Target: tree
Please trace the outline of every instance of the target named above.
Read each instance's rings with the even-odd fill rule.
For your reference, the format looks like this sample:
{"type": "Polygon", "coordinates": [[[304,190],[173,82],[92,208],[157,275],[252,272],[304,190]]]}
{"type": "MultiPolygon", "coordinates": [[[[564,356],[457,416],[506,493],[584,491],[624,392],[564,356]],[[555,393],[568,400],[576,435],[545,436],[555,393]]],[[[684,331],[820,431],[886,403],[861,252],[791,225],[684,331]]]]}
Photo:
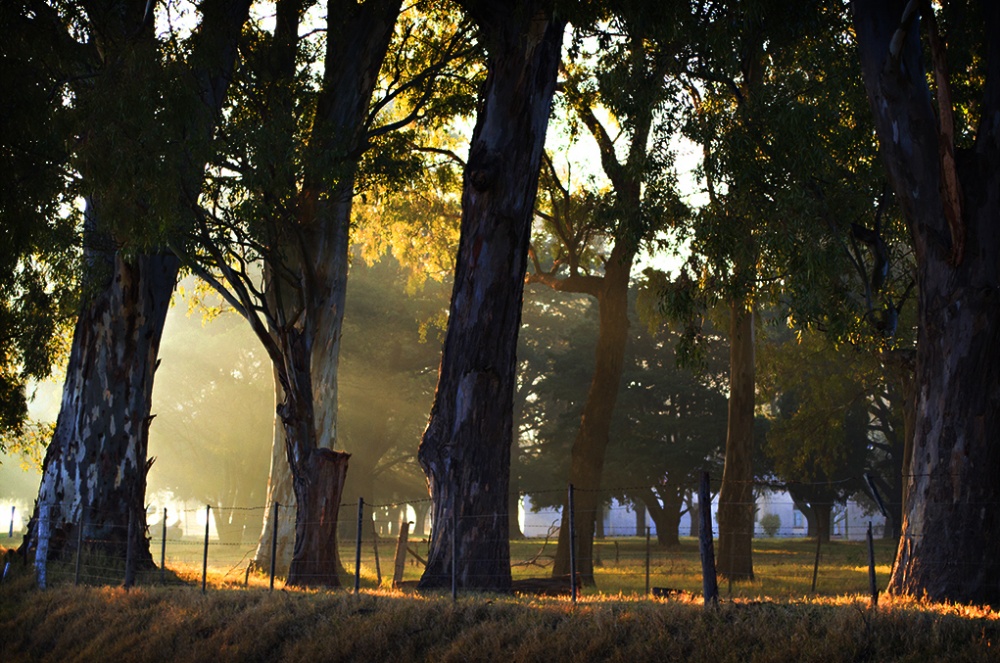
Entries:
{"type": "MultiPolygon", "coordinates": [[[[662,34],[649,29],[651,24],[661,28],[673,24],[670,9],[651,17],[647,11],[614,16],[607,27],[597,30],[599,53],[580,53],[581,60],[594,59],[594,77],[585,68],[569,65],[563,89],[574,120],[586,128],[598,146],[602,168],[611,185],[611,192],[578,196],[563,181],[549,158],[543,178],[546,194],[540,215],[551,242],[543,253],[540,241],[531,250],[534,268],[526,279],[563,291],[587,294],[598,301],[599,329],[593,373],[572,452],[569,480],[576,490],[575,513],[578,536],[577,565],[583,582],[593,584],[593,540],[596,516],[602,497],[600,490],[610,430],[620,386],[629,325],[629,288],[632,266],[642,246],[687,213],[675,194],[669,146],[670,125],[658,117],[665,114],[670,88],[663,82],[675,55],[672,33],[662,34]],[[617,142],[594,110],[600,104],[611,112],[613,120],[624,129],[617,142]],[[620,39],[610,39],[612,33],[621,33],[620,39]]],[[[552,574],[559,577],[570,573],[569,510],[565,508],[552,574]]],[[[585,31],[574,39],[581,42],[588,36],[585,31]]]]}
{"type": "Polygon", "coordinates": [[[65,173],[66,135],[72,122],[71,111],[64,105],[51,103],[52,90],[59,84],[58,58],[65,56],[66,44],[58,43],[59,33],[26,16],[30,2],[7,2],[0,9],[0,88],[5,91],[0,103],[0,171],[8,175],[0,194],[0,274],[5,275],[0,284],[0,391],[0,451],[17,451],[33,437],[25,425],[27,417],[28,381],[46,378],[62,353],[61,336],[77,305],[79,248],[76,233],[79,218],[72,205],[73,190],[65,173]]]}
{"type": "Polygon", "coordinates": [[[930,3],[857,1],[852,4],[863,75],[881,146],[882,159],[910,230],[916,256],[918,285],[916,374],[917,396],[915,430],[902,534],[888,589],[891,593],[924,596],[934,600],[995,603],[1000,600],[1000,487],[995,480],[1000,468],[996,430],[1000,430],[1000,310],[996,300],[997,284],[996,256],[1000,250],[1000,211],[995,194],[1000,176],[1000,53],[995,42],[1000,26],[1000,7],[994,3],[954,3],[941,12],[941,30],[938,13],[930,3]],[[929,62],[935,82],[932,94],[924,62],[929,62]],[[921,27],[926,26],[926,42],[921,37],[921,27]]]}
{"type": "MultiPolygon", "coordinates": [[[[245,114],[234,122],[235,135],[224,167],[239,172],[239,180],[229,181],[220,170],[218,200],[227,199],[230,186],[248,201],[225,212],[230,218],[207,219],[210,237],[200,242],[205,249],[217,241],[224,252],[208,259],[214,270],[226,264],[224,253],[235,249],[242,265],[261,258],[265,264],[265,284],[259,288],[238,271],[229,271],[217,285],[244,300],[243,311],[263,309],[278,325],[260,319],[250,323],[275,361],[277,400],[287,400],[289,387],[281,373],[283,341],[266,337],[288,323],[301,328],[303,348],[299,351],[297,389],[311,391],[310,414],[316,426],[302,425],[300,434],[315,434],[316,448],[331,450],[338,440],[338,372],[346,293],[349,239],[355,194],[379,183],[383,187],[410,173],[415,165],[403,148],[409,125],[434,114],[437,103],[450,108],[454,102],[450,84],[471,53],[468,24],[446,20],[450,13],[435,6],[412,6],[396,32],[400,2],[372,1],[358,7],[355,2],[333,3],[328,9],[323,77],[314,91],[308,80],[310,69],[295,66],[296,48],[304,55],[314,49],[297,32],[301,8],[289,2],[282,13],[289,22],[273,40],[264,36],[246,88],[245,114]],[[226,231],[235,223],[244,235],[234,245],[226,231]],[[398,39],[387,59],[392,38],[398,39]],[[266,55],[277,48],[281,57],[266,55]]],[[[296,514],[315,507],[301,504],[295,468],[288,472],[289,451],[298,443],[289,438],[284,414],[275,432],[268,501],[296,507],[296,514]]],[[[271,526],[268,510],[255,562],[269,562],[271,526]]],[[[331,558],[320,582],[332,584],[336,553],[314,547],[312,553],[331,558]]],[[[333,523],[324,520],[323,527],[332,538],[333,523]]],[[[296,402],[306,408],[303,391],[296,402]]],[[[296,539],[303,534],[297,519],[296,539]]]]}
{"type": "Polygon", "coordinates": [[[488,52],[487,77],[481,96],[464,176],[461,233],[453,290],[435,400],[417,456],[427,475],[433,504],[433,529],[427,566],[419,584],[423,587],[447,586],[451,581],[450,567],[454,560],[460,587],[505,590],[511,585],[508,531],[508,492],[516,345],[532,212],[552,95],[554,91],[564,25],[547,2],[468,2],[463,5],[479,26],[479,37],[488,52]]]}
{"type": "Polygon", "coordinates": [[[131,544],[139,565],[152,565],[145,533],[145,493],[152,384],[165,315],[178,270],[178,259],[163,249],[166,229],[190,219],[183,211],[184,194],[200,188],[205,166],[205,147],[215,129],[232,70],[237,39],[249,10],[250,0],[207,0],[200,5],[202,21],[183,47],[187,57],[164,62],[149,5],[140,1],[111,0],[65,4],[27,3],[22,14],[29,26],[53,39],[65,55],[58,85],[53,87],[52,104],[68,100],[77,116],[71,167],[77,178],[77,193],[85,200],[83,301],[73,334],[60,414],[46,454],[36,508],[25,546],[56,554],[75,545],[77,526],[83,525],[85,538],[99,541],[110,554],[123,555],[131,528],[131,544]]]}
{"type": "Polygon", "coordinates": [[[184,259],[246,319],[271,360],[278,386],[278,410],[295,500],[295,544],[287,580],[291,585],[338,585],[337,519],[349,455],[331,449],[336,440],[337,373],[346,288],[350,220],[359,162],[370,141],[374,120],[371,99],[401,5],[400,0],[370,0],[364,4],[330,2],[327,7],[324,66],[318,89],[307,104],[295,91],[302,82],[297,64],[304,4],[299,0],[278,2],[275,35],[263,37],[247,61],[245,85],[240,91],[249,98],[235,108],[227,132],[230,137],[209,188],[207,205],[197,207],[200,222],[190,238],[198,253],[180,249],[184,259]],[[257,259],[263,263],[262,273],[250,268],[257,259]],[[302,149],[302,160],[288,159],[298,149],[302,149]],[[306,126],[299,135],[298,122],[306,126]]]}
{"type": "Polygon", "coordinates": [[[656,526],[658,544],[665,547],[679,545],[679,523],[684,510],[684,499],[693,492],[703,471],[721,469],[725,436],[726,399],[724,395],[726,368],[724,344],[714,342],[698,370],[675,366],[675,348],[681,334],[664,324],[650,330],[637,325],[631,339],[623,379],[623,391],[612,429],[615,448],[608,461],[606,486],[624,488],[613,491],[619,498],[644,507],[656,526]]]}
{"type": "Polygon", "coordinates": [[[812,3],[783,4],[754,0],[746,2],[697,5],[690,18],[691,50],[679,73],[692,103],[683,132],[703,150],[700,174],[704,178],[707,201],[698,211],[691,227],[692,258],[677,278],[658,277],[650,281],[663,294],[663,310],[689,323],[689,338],[680,348],[699,352],[698,319],[722,302],[729,310],[731,360],[729,433],[719,512],[719,572],[737,580],[752,578],[753,493],[754,351],[760,305],[780,305],[793,323],[835,317],[841,309],[823,310],[820,305],[834,300],[819,295],[830,292],[830,275],[844,275],[849,260],[843,235],[831,241],[831,230],[844,229],[843,219],[858,219],[871,210],[878,195],[871,182],[865,127],[855,110],[856,87],[847,75],[850,52],[849,27],[842,7],[812,3]]]}

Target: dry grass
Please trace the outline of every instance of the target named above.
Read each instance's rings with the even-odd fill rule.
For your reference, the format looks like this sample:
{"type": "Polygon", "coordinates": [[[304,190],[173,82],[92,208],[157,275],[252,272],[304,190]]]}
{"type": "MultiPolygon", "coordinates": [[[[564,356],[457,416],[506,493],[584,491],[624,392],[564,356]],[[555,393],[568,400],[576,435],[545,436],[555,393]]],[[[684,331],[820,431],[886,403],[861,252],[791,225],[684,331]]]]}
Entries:
{"type": "MultiPolygon", "coordinates": [[[[211,591],[200,593],[200,565],[180,568],[176,578],[185,583],[172,587],[144,586],[127,592],[119,588],[58,586],[44,591],[35,590],[29,569],[15,567],[13,575],[0,588],[0,661],[274,661],[281,660],[352,661],[558,661],[562,660],[597,661],[1000,661],[1000,614],[987,609],[884,599],[876,611],[857,596],[762,600],[732,599],[707,612],[696,599],[637,600],[633,597],[586,594],[575,608],[568,600],[493,596],[463,596],[455,603],[447,596],[422,596],[369,588],[356,597],[345,592],[266,591],[266,578],[252,578],[248,588],[230,584],[224,568],[210,576],[211,591]]],[[[618,565],[625,564],[620,545],[618,565]]]]}

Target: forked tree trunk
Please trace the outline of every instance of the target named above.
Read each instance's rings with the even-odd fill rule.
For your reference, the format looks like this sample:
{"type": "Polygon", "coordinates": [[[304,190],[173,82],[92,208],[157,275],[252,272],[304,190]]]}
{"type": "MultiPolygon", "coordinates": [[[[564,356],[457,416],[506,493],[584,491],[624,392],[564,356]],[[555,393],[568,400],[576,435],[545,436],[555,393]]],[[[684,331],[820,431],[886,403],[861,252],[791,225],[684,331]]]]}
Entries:
{"type": "Polygon", "coordinates": [[[425,588],[450,586],[453,552],[459,587],[505,591],[511,587],[508,499],[517,342],[528,245],[543,146],[560,57],[564,21],[554,19],[551,6],[546,2],[481,1],[464,3],[480,27],[480,38],[489,52],[487,78],[481,96],[463,184],[461,235],[448,325],[434,404],[417,456],[426,473],[433,504],[433,528],[428,563],[419,585],[425,588]]]}
{"type": "MultiPolygon", "coordinates": [[[[1000,415],[1000,275],[996,266],[1000,248],[1000,3],[982,2],[979,9],[985,24],[985,82],[980,105],[972,111],[980,118],[973,147],[955,153],[948,76],[942,65],[936,68],[936,109],[928,87],[920,29],[933,10],[931,3],[919,3],[924,17],[901,25],[905,1],[855,0],[853,9],[864,78],[881,145],[882,155],[914,243],[919,287],[916,371],[917,391],[916,420],[902,534],[889,585],[889,592],[959,602],[1000,603],[1000,415]]],[[[944,60],[943,44],[934,59],[944,60]]],[[[951,47],[968,47],[957,41],[951,47]]]]}
{"type": "Polygon", "coordinates": [[[720,574],[737,581],[752,580],[754,576],[752,560],[753,514],[754,507],[752,458],[755,393],[754,336],[754,314],[746,309],[745,302],[740,301],[732,303],[730,314],[730,393],[728,409],[728,425],[723,476],[718,503],[718,522],[719,536],[717,552],[717,569],[720,574]]]}
{"type": "Polygon", "coordinates": [[[656,494],[651,490],[644,491],[639,495],[656,527],[657,542],[660,547],[674,547],[679,546],[679,528],[683,503],[683,488],[667,486],[658,492],[663,501],[662,506],[656,494]]]}
{"type": "MultiPolygon", "coordinates": [[[[325,156],[308,164],[298,196],[295,221],[302,235],[293,237],[287,254],[299,256],[292,268],[308,286],[301,341],[308,341],[306,354],[295,358],[300,376],[287,376],[298,384],[299,393],[290,395],[278,379],[275,390],[285,403],[279,408],[282,431],[274,436],[275,448],[283,436],[288,462],[284,468],[278,460],[278,448],[273,449],[268,501],[290,500],[285,487],[291,482],[296,508],[295,540],[288,578],[290,584],[337,584],[336,572],[340,567],[336,546],[336,522],[348,455],[332,451],[338,440],[338,370],[347,282],[349,235],[355,176],[362,153],[367,147],[368,107],[401,5],[401,0],[369,0],[363,3],[341,0],[328,3],[325,69],[310,137],[311,147],[325,156]],[[299,420],[308,390],[309,429],[299,420]],[[299,458],[293,462],[291,449],[299,458]]],[[[302,2],[291,0],[279,4],[281,38],[274,45],[282,66],[274,72],[276,78],[290,79],[295,73],[294,61],[302,2]]],[[[273,509],[267,510],[255,559],[259,569],[269,567],[273,509]]],[[[287,527],[279,526],[279,562],[287,557],[287,527]]],[[[290,349],[282,348],[288,367],[290,349]]]]}
{"type": "MultiPolygon", "coordinates": [[[[126,261],[119,252],[88,252],[102,278],[91,286],[96,293],[81,310],[76,324],[60,410],[53,438],[47,449],[35,512],[24,544],[34,549],[46,545],[51,559],[76,548],[78,523],[83,523],[83,535],[87,548],[124,560],[130,515],[134,520],[133,552],[140,568],[153,565],[146,536],[145,495],[151,399],[156,359],[179,263],[172,255],[142,255],[126,261]],[[49,514],[43,519],[37,518],[40,512],[49,514]]],[[[95,209],[88,205],[88,216],[93,217],[95,209]]]]}

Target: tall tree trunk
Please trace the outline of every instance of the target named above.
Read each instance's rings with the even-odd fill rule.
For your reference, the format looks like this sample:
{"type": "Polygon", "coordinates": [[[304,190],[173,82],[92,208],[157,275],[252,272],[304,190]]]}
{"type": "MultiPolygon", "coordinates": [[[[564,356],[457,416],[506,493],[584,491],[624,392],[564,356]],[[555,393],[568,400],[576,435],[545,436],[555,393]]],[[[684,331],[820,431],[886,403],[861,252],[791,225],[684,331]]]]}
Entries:
{"type": "MultiPolygon", "coordinates": [[[[295,225],[299,232],[291,234],[287,250],[299,279],[305,309],[300,328],[282,345],[283,367],[275,367],[278,374],[294,366],[299,375],[285,375],[298,393],[290,394],[286,383],[279,384],[284,399],[279,413],[296,509],[294,545],[288,578],[290,584],[336,584],[340,563],[336,547],[338,510],[346,476],[347,454],[331,451],[337,442],[337,381],[346,292],[350,222],[356,172],[367,143],[369,105],[401,5],[401,0],[372,0],[362,3],[344,0],[329,0],[327,10],[327,43],[324,74],[309,143],[317,158],[309,162],[297,199],[295,225]]],[[[303,5],[300,0],[279,3],[275,45],[276,79],[291,79],[295,72],[294,55],[298,41],[298,26],[303,5]]],[[[255,560],[260,567],[270,563],[271,513],[265,517],[255,560]]],[[[269,492],[272,502],[282,493],[287,478],[273,450],[269,492]]],[[[282,293],[270,292],[272,303],[282,293]]],[[[282,435],[275,433],[275,447],[282,435]]]]}
{"type": "MultiPolygon", "coordinates": [[[[179,263],[169,255],[141,255],[131,261],[115,251],[89,251],[90,260],[105,278],[87,288],[97,292],[84,306],[77,320],[56,429],[45,456],[35,512],[24,544],[35,549],[45,540],[51,558],[76,547],[78,525],[82,522],[87,545],[124,560],[130,515],[134,520],[133,551],[140,566],[153,566],[146,534],[145,495],[151,398],[157,353],[179,263]],[[39,520],[40,507],[49,515],[39,520]]],[[[91,202],[87,211],[90,226],[97,212],[91,202]]]]}
{"type": "MultiPolygon", "coordinates": [[[[45,504],[50,517],[38,520],[24,544],[35,548],[45,538],[50,556],[76,544],[75,527],[82,521],[84,538],[102,542],[107,553],[117,555],[124,550],[130,513],[133,519],[133,553],[140,565],[152,564],[146,536],[145,498],[148,434],[154,373],[166,312],[179,269],[179,260],[163,252],[140,253],[126,259],[106,228],[126,226],[121,219],[102,218],[101,190],[93,190],[87,204],[84,235],[85,257],[89,267],[84,289],[88,296],[75,327],[61,408],[53,438],[47,450],[36,507],[45,504]]],[[[191,104],[182,133],[189,139],[178,156],[177,195],[182,200],[201,187],[205,164],[199,148],[211,139],[228,87],[241,28],[248,15],[250,0],[206,0],[201,6],[202,21],[194,37],[185,92],[191,104]]],[[[144,16],[148,9],[142,2],[120,2],[115,10],[87,16],[106,57],[96,93],[85,80],[78,93],[82,100],[132,83],[117,68],[134,47],[140,58],[154,55],[152,25],[144,16]]],[[[94,126],[98,140],[109,140],[101,126],[94,126]]],[[[128,113],[155,112],[155,108],[129,109],[128,113]]],[[[84,173],[84,182],[91,186],[92,173],[84,173]]],[[[137,182],[139,190],[152,185],[148,182],[137,182]]],[[[145,201],[133,201],[135,208],[142,208],[145,201]]],[[[159,65],[147,60],[146,69],[159,65]]]]}
{"type": "Polygon", "coordinates": [[[985,81],[974,147],[956,152],[948,76],[943,65],[943,45],[935,43],[931,3],[922,3],[924,20],[902,21],[904,1],[855,0],[853,7],[863,73],[880,140],[883,159],[912,236],[916,256],[919,292],[916,370],[917,391],[916,420],[902,534],[889,585],[889,592],[959,602],[1000,603],[1000,441],[1000,276],[997,268],[1000,240],[1000,4],[980,3],[985,25],[985,81]],[[936,109],[928,87],[919,29],[927,21],[936,69],[936,109]]]}
{"type": "Polygon", "coordinates": [[[753,579],[752,548],[754,499],[752,466],[755,393],[754,316],[752,311],[748,311],[745,302],[733,301],[730,313],[730,393],[728,411],[728,424],[723,477],[719,495],[718,512],[719,539],[717,557],[718,573],[737,581],[753,579]]]}
{"type": "MultiPolygon", "coordinates": [[[[599,327],[594,371],[572,449],[569,482],[575,486],[575,518],[577,549],[576,556],[577,568],[583,583],[594,585],[593,539],[597,509],[603,497],[601,481],[610,435],[610,429],[619,391],[629,328],[628,311],[628,284],[634,252],[624,249],[625,241],[618,241],[607,262],[605,275],[601,279],[598,293],[599,327]]],[[[568,509],[564,509],[553,569],[554,577],[570,573],[568,509]]]]}
{"type": "Polygon", "coordinates": [[[460,587],[505,591],[511,588],[508,497],[516,359],[515,354],[531,224],[549,112],[559,64],[564,21],[554,19],[551,6],[544,2],[481,2],[464,3],[477,22],[489,54],[487,78],[481,96],[463,184],[461,235],[448,325],[435,400],[417,457],[426,473],[433,503],[433,530],[428,562],[420,583],[421,588],[449,586],[453,552],[460,587]]]}

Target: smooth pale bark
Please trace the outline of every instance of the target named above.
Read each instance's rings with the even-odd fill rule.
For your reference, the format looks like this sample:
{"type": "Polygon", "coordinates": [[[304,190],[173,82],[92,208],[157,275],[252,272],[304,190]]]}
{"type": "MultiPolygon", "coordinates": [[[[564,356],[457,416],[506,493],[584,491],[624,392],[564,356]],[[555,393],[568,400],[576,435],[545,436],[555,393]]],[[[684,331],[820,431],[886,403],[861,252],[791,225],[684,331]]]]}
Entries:
{"type": "Polygon", "coordinates": [[[747,311],[744,301],[732,302],[730,313],[730,389],[725,457],[722,483],[719,494],[717,519],[719,532],[716,560],[718,573],[737,581],[753,579],[752,549],[754,500],[752,459],[755,392],[755,332],[753,311],[747,311]]]}
{"type": "Polygon", "coordinates": [[[997,258],[1000,247],[1000,4],[983,2],[986,78],[978,111],[979,122],[973,147],[954,152],[948,122],[947,78],[938,77],[938,104],[931,97],[924,67],[919,18],[901,27],[904,1],[854,1],[853,10],[863,74],[880,141],[883,160],[911,234],[916,257],[919,292],[916,373],[917,395],[913,443],[902,534],[889,585],[889,592],[959,602],[1000,603],[1000,403],[1000,277],[997,258]]]}
{"type": "MultiPolygon", "coordinates": [[[[84,288],[85,300],[75,327],[60,413],[43,465],[43,476],[36,505],[48,505],[49,518],[31,529],[24,546],[47,548],[51,557],[76,546],[78,523],[83,522],[86,545],[123,558],[130,514],[133,519],[133,553],[139,565],[152,565],[146,532],[145,503],[148,433],[154,372],[167,309],[180,262],[167,253],[147,253],[128,258],[115,249],[116,243],[104,229],[109,219],[101,217],[100,191],[92,191],[86,209],[84,254],[88,267],[84,288]]],[[[180,156],[179,197],[200,189],[205,163],[194,155],[211,138],[230,80],[240,30],[249,13],[250,0],[208,0],[201,5],[202,22],[195,34],[186,93],[193,101],[184,132],[190,139],[180,156]]],[[[102,75],[117,83],[119,55],[140,43],[144,49],[152,39],[151,23],[143,26],[144,2],[121,2],[115,11],[88,16],[104,55],[102,75]]],[[[84,81],[77,93],[83,97],[92,92],[84,81]]],[[[87,171],[83,172],[84,189],[90,181],[87,171]]]]}
{"type": "MultiPolygon", "coordinates": [[[[402,0],[371,0],[361,4],[346,0],[329,0],[327,8],[327,42],[324,73],[309,138],[311,157],[296,196],[295,218],[277,218],[282,246],[271,259],[283,260],[282,266],[270,265],[273,274],[294,273],[293,281],[280,283],[272,279],[268,299],[277,320],[284,321],[278,330],[254,328],[268,350],[274,364],[280,402],[277,408],[295,503],[295,537],[288,577],[288,584],[338,586],[337,518],[347,470],[348,454],[331,450],[337,440],[337,373],[347,287],[348,244],[355,178],[360,158],[367,146],[368,107],[399,13],[402,0]]],[[[279,20],[274,43],[275,79],[290,79],[294,72],[294,56],[302,7],[300,0],[278,3],[279,20]]],[[[271,530],[267,513],[258,548],[258,565],[268,563],[271,530]]],[[[290,112],[289,106],[280,104],[276,112],[290,112]]],[[[279,463],[272,461],[272,482],[279,463]]],[[[283,138],[291,145],[291,135],[283,138]]]]}
{"type": "Polygon", "coordinates": [[[465,2],[479,26],[479,36],[489,52],[487,79],[481,94],[463,185],[461,234],[448,324],[434,405],[417,456],[426,473],[433,504],[433,527],[428,562],[420,582],[421,588],[451,586],[452,540],[456,541],[455,557],[458,587],[505,591],[511,586],[508,501],[517,340],[529,238],[543,146],[560,57],[564,20],[553,18],[552,6],[543,2],[465,2]]]}

